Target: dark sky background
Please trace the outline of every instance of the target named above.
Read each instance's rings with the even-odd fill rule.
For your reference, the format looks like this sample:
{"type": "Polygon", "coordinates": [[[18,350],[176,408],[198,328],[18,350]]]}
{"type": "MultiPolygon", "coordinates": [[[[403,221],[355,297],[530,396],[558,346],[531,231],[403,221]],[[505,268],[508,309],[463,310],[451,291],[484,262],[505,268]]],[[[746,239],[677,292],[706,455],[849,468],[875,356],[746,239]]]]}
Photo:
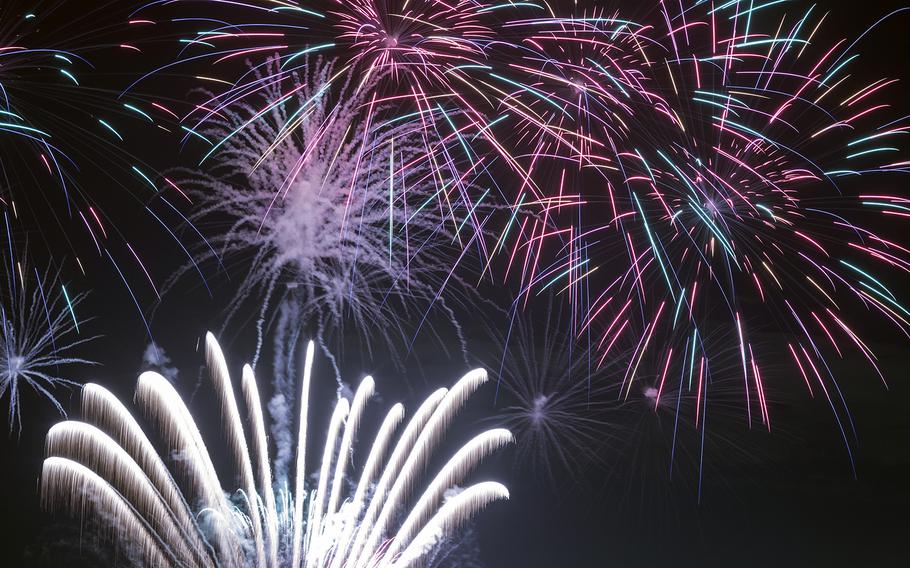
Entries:
{"type": "MultiPolygon", "coordinates": [[[[743,423],[725,432],[742,451],[708,455],[701,503],[696,502],[695,472],[682,470],[671,482],[648,468],[661,468],[667,448],[645,437],[636,460],[611,467],[585,466],[547,478],[514,461],[511,449],[488,461],[473,478],[494,477],[510,486],[511,501],[492,505],[475,522],[482,558],[488,568],[704,566],[901,566],[909,563],[906,541],[910,524],[910,379],[907,366],[908,344],[889,331],[871,328],[872,345],[890,382],[888,390],[862,362],[850,358],[835,364],[858,428],[855,478],[826,403],[782,386],[779,405],[771,408],[776,426],[772,433],[747,429],[743,423]]],[[[104,564],[78,545],[78,524],[51,518],[40,511],[37,488],[46,430],[60,418],[42,401],[32,395],[24,400],[22,432],[0,437],[0,566],[91,566],[104,564]]],[[[129,401],[149,339],[128,293],[103,260],[89,260],[88,277],[72,284],[91,293],[79,311],[94,318],[83,327],[101,336],[85,352],[102,365],[74,372],[74,378],[102,383],[129,401]]],[[[202,354],[196,351],[197,340],[208,329],[218,330],[223,307],[231,298],[231,283],[217,278],[210,298],[197,280],[185,279],[168,294],[151,318],[152,333],[179,370],[178,391],[192,393],[201,375],[202,354]]],[[[422,339],[403,369],[397,369],[381,351],[370,358],[353,356],[344,361],[345,378],[353,383],[368,371],[376,376],[384,407],[400,398],[412,409],[421,396],[458,378],[469,366],[457,353],[447,357],[428,339],[422,339]]],[[[122,215],[121,225],[159,274],[178,268],[186,258],[134,207],[139,198],[116,201],[107,214],[122,215]]],[[[880,28],[860,49],[871,73],[910,78],[905,54],[910,53],[910,15],[902,15],[880,28]]],[[[102,46],[118,42],[117,23],[124,21],[124,4],[73,0],[58,15],[86,33],[85,44],[102,46]]],[[[823,2],[831,12],[823,32],[832,37],[855,35],[902,2],[871,0],[864,2],[823,2]]],[[[149,63],[102,47],[91,57],[98,67],[94,77],[101,96],[124,87],[138,68],[147,69],[149,63]]],[[[187,162],[166,136],[125,126],[127,137],[139,141],[129,150],[152,170],[187,162]]],[[[254,349],[255,334],[247,326],[220,334],[235,377],[254,349]]],[[[478,353],[472,362],[489,361],[488,329],[506,324],[503,315],[492,313],[483,318],[467,317],[465,332],[478,353]]],[[[486,387],[460,419],[453,438],[466,440],[484,425],[482,418],[493,411],[491,386],[486,387]]],[[[120,192],[119,183],[136,183],[121,172],[86,167],[85,179],[120,192]]],[[[150,46],[145,57],[166,59],[173,54],[172,37],[158,47],[150,46]]],[[[508,291],[487,287],[479,292],[496,300],[507,300],[508,291]]],[[[78,395],[63,395],[64,405],[78,417],[78,395]]],[[[589,451],[608,455],[614,447],[607,439],[589,451]]],[[[217,415],[202,427],[217,441],[217,415]]],[[[208,401],[202,388],[190,408],[204,408],[208,401]]],[[[357,353],[357,339],[350,339],[347,353],[357,353]]],[[[891,189],[907,195],[906,186],[891,189]]]]}

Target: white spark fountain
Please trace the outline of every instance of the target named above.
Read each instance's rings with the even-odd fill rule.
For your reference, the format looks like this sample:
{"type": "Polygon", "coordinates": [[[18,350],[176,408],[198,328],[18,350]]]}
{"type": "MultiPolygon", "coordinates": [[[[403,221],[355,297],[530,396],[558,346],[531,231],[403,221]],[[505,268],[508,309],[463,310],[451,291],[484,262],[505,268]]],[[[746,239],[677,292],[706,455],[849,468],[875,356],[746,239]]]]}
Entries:
{"type": "Polygon", "coordinates": [[[103,528],[102,536],[121,547],[128,545],[138,562],[150,566],[224,567],[241,566],[308,568],[405,568],[418,565],[423,556],[489,502],[508,498],[508,490],[497,482],[482,482],[454,492],[481,459],[512,441],[510,432],[501,428],[485,431],[460,448],[418,495],[419,482],[432,455],[458,411],[487,378],[483,369],[469,372],[450,389],[437,389],[422,403],[395,443],[394,435],[404,418],[404,406],[395,403],[380,425],[355,484],[351,473],[356,437],[367,402],[374,393],[374,380],[366,376],[351,401],[340,398],[331,417],[315,488],[307,486],[306,469],[309,393],[314,351],[312,341],[307,348],[300,394],[301,405],[294,494],[275,489],[261,403],[254,373],[248,365],[243,367],[242,388],[248,419],[246,431],[222,350],[212,334],[206,336],[207,357],[239,486],[223,486],[193,415],[170,383],[158,373],[146,372],[139,377],[135,398],[149,422],[155,426],[165,451],[160,455],[138,422],[115,396],[97,384],[85,385],[82,400],[84,421],[63,421],[49,430],[41,483],[42,502],[47,509],[90,518],[103,528]],[[168,461],[161,456],[180,456],[168,461]]]}

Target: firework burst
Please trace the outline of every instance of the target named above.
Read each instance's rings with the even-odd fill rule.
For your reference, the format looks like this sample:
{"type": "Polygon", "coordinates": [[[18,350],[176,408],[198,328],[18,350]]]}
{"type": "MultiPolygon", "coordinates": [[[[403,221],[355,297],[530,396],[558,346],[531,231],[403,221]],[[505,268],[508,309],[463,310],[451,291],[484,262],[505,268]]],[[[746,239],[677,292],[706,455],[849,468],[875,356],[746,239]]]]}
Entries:
{"type": "MultiPolygon", "coordinates": [[[[14,2],[5,5],[0,13],[0,131],[5,146],[2,167],[6,188],[13,188],[16,176],[12,163],[17,159],[27,162],[26,172],[34,171],[35,180],[40,180],[40,173],[44,172],[56,179],[63,192],[67,193],[67,172],[71,165],[69,159],[54,139],[52,127],[62,119],[45,111],[54,107],[53,103],[73,97],[79,86],[78,73],[89,68],[89,63],[78,54],[51,46],[33,45],[44,41],[33,37],[41,19],[34,13],[26,11],[22,5],[14,2]]],[[[8,194],[3,200],[6,207],[12,207],[12,199],[8,194]]]]}
{"type": "MultiPolygon", "coordinates": [[[[481,22],[483,5],[465,0],[450,4],[421,0],[417,2],[358,2],[332,2],[325,13],[290,5],[277,7],[269,2],[232,3],[230,14],[239,19],[234,23],[212,23],[213,29],[203,31],[190,40],[176,61],[146,76],[150,78],[171,67],[182,68],[200,61],[213,62],[215,70],[224,70],[230,81],[207,74],[198,78],[219,86],[219,90],[189,110],[183,120],[188,140],[225,110],[239,103],[253,104],[261,114],[285,105],[288,95],[299,87],[299,74],[307,75],[310,58],[319,56],[336,62],[334,73],[320,77],[321,83],[310,87],[338,94],[342,92],[358,101],[356,116],[364,127],[361,133],[363,148],[356,160],[369,161],[368,153],[382,142],[387,128],[409,121],[424,161],[430,161],[441,177],[451,169],[454,175],[444,180],[449,186],[437,196],[453,215],[460,206],[469,212],[482,196],[470,192],[471,186],[465,180],[485,168],[485,162],[470,146],[487,125],[486,117],[472,106],[461,90],[470,90],[466,76],[477,66],[490,33],[481,22]],[[251,66],[233,78],[231,61],[248,60],[251,66]],[[275,96],[263,99],[264,91],[275,96]]],[[[216,2],[153,2],[138,12],[132,22],[138,26],[155,23],[154,16],[160,4],[177,5],[181,14],[196,14],[194,5],[206,6],[226,3],[216,2]]],[[[274,133],[276,143],[298,125],[293,120],[274,133]]]]}
{"type": "Polygon", "coordinates": [[[823,19],[812,10],[794,15],[763,4],[761,14],[737,1],[720,6],[704,3],[674,12],[668,4],[661,9],[663,40],[650,59],[651,85],[662,84],[657,96],[672,110],[655,112],[647,127],[601,158],[613,168],[596,168],[596,175],[568,172],[553,186],[563,210],[522,225],[511,258],[527,292],[552,286],[568,292],[584,323],[578,328],[587,333],[596,327],[603,360],[613,357],[626,336],[635,338],[622,381],[624,398],[638,388],[640,365],[650,351],[658,350],[668,377],[690,367],[692,358],[713,357],[702,338],[722,332],[739,350],[745,421],[772,427],[763,358],[773,353],[790,357],[809,394],[822,396],[830,404],[848,449],[853,442],[851,418],[828,360],[854,347],[880,375],[875,356],[858,326],[854,310],[875,313],[907,336],[909,313],[886,280],[888,275],[905,275],[910,267],[908,250],[889,236],[888,221],[898,221],[907,200],[866,189],[858,196],[851,179],[858,177],[873,183],[885,175],[907,172],[898,143],[907,121],[889,116],[889,104],[881,100],[892,81],[883,79],[857,86],[849,71],[858,58],[846,40],[826,47],[813,40],[823,19]],[[764,331],[778,334],[777,347],[758,348],[757,339],[764,331]],[[604,270],[623,258],[623,270],[604,270]],[[566,186],[583,188],[570,196],[566,186]],[[555,262],[542,260],[558,250],[555,262]]]}
{"type": "Polygon", "coordinates": [[[83,391],[84,422],[66,421],[49,431],[41,485],[43,502],[51,509],[83,514],[106,529],[102,536],[134,547],[137,558],[146,565],[226,566],[405,567],[413,565],[467,519],[490,502],[509,497],[506,488],[496,482],[482,482],[449,494],[483,458],[512,440],[509,431],[495,428],[479,435],[463,446],[439,471],[419,496],[416,492],[418,480],[455,415],[487,377],[482,370],[470,372],[450,389],[440,389],[425,399],[396,441],[394,435],[404,418],[403,405],[394,405],[382,422],[357,479],[349,471],[349,463],[366,404],[375,390],[372,378],[364,378],[351,400],[340,399],[332,413],[314,488],[306,483],[311,379],[315,345],[308,345],[302,377],[296,473],[293,490],[275,490],[259,392],[251,367],[243,367],[243,391],[249,422],[244,425],[222,352],[211,334],[206,339],[208,359],[234,464],[242,484],[235,491],[223,486],[192,414],[167,380],[153,372],[139,376],[136,400],[160,432],[170,455],[181,457],[169,466],[127,409],[107,389],[91,383],[83,391]]]}
{"type": "Polygon", "coordinates": [[[95,338],[79,335],[79,322],[74,311],[85,296],[80,294],[70,297],[61,282],[46,272],[43,276],[35,269],[34,278],[7,279],[3,305],[0,309],[0,321],[3,344],[0,350],[0,397],[9,397],[8,425],[12,431],[22,424],[20,405],[24,392],[30,388],[48,401],[64,416],[65,412],[54,391],[59,388],[75,387],[80,384],[63,376],[63,370],[76,365],[90,365],[94,363],[76,356],[77,348],[95,338]]]}
{"type": "MultiPolygon", "coordinates": [[[[638,124],[636,114],[641,107],[671,113],[647,85],[648,49],[656,42],[647,33],[653,28],[606,14],[601,10],[559,18],[548,5],[529,2],[494,4],[470,0],[440,1],[381,0],[331,1],[325,11],[290,4],[277,6],[270,2],[181,1],[153,2],[136,12],[131,24],[157,29],[173,14],[159,12],[165,4],[182,16],[175,21],[209,22],[211,29],[192,31],[176,60],[144,76],[127,90],[170,69],[195,69],[200,62],[213,63],[203,72],[189,71],[200,81],[218,86],[215,93],[188,109],[183,120],[188,141],[225,109],[245,100],[262,112],[284,105],[311,56],[318,55],[337,62],[337,73],[324,77],[320,87],[330,91],[349,88],[348,73],[357,78],[350,94],[360,100],[357,117],[365,126],[364,149],[377,145],[368,139],[403,121],[411,121],[420,158],[439,171],[445,188],[436,198],[451,218],[453,230],[467,217],[469,229],[483,234],[484,218],[469,213],[482,202],[520,209],[533,206],[536,212],[554,207],[539,175],[548,175],[552,159],[605,168],[599,159],[618,146],[638,124]],[[226,5],[226,21],[207,20],[199,9],[226,5]],[[483,177],[492,188],[481,192],[469,180],[483,177]],[[252,69],[238,71],[232,61],[249,60],[252,69]],[[501,170],[519,176],[516,185],[498,174],[501,170]],[[262,100],[266,90],[276,95],[262,100]]],[[[481,255],[490,254],[481,243],[481,255]]]]}
{"type": "Polygon", "coordinates": [[[87,8],[65,0],[42,0],[37,2],[9,1],[0,6],[0,207],[6,244],[3,249],[18,262],[36,258],[62,268],[63,274],[87,276],[100,265],[122,280],[140,312],[142,293],[132,288],[133,276],[147,280],[156,298],[159,290],[152,270],[134,239],[137,233],[126,229],[130,222],[158,222],[173,209],[168,200],[172,187],[157,187],[152,168],[130,154],[131,139],[127,115],[144,122],[153,120],[145,111],[125,99],[120,103],[93,62],[107,58],[108,49],[126,50],[130,46],[105,43],[113,31],[104,24],[112,3],[96,2],[87,8]]]}
{"type": "MultiPolygon", "coordinates": [[[[358,119],[361,100],[344,89],[335,95],[322,88],[326,78],[336,73],[334,64],[314,60],[285,105],[263,113],[243,103],[223,111],[202,135],[221,136],[220,148],[207,174],[190,174],[184,185],[201,204],[193,220],[202,225],[226,227],[209,240],[210,246],[184,270],[197,270],[197,261],[216,260],[232,267],[242,261],[244,273],[228,318],[254,298],[259,308],[260,327],[278,305],[289,305],[296,321],[304,321],[321,342],[349,322],[357,329],[374,331],[364,339],[405,337],[401,313],[410,313],[419,302],[427,309],[436,304],[446,306],[439,294],[451,278],[443,258],[457,264],[459,232],[449,231],[446,213],[436,202],[441,169],[428,167],[415,157],[418,153],[410,122],[365,138],[365,127],[358,119]]],[[[262,94],[264,101],[278,95],[273,89],[262,94]]]]}
{"type": "Polygon", "coordinates": [[[566,303],[549,295],[539,323],[533,317],[534,309],[520,315],[506,337],[502,337],[498,343],[500,354],[499,392],[497,396],[498,416],[515,435],[517,444],[516,459],[519,468],[533,468],[552,481],[565,474],[574,475],[599,459],[598,455],[611,438],[610,424],[606,419],[608,410],[615,406],[613,384],[606,381],[606,369],[596,369],[596,362],[577,346],[570,333],[566,333],[568,323],[566,303]]]}
{"type": "MultiPolygon", "coordinates": [[[[651,510],[649,506],[666,507],[668,513],[675,513],[673,505],[701,503],[706,494],[705,485],[716,487],[727,484],[731,475],[740,479],[753,475],[760,468],[761,456],[769,451],[767,430],[749,428],[743,421],[741,363],[738,345],[719,331],[712,336],[701,338],[707,357],[700,349],[692,357],[691,344],[676,336],[676,344],[647,352],[639,363],[636,382],[628,392],[621,380],[627,371],[621,364],[611,371],[602,396],[613,402],[606,413],[617,433],[617,441],[603,454],[606,467],[602,481],[605,492],[616,494],[616,501],[640,512],[651,510]],[[686,365],[669,366],[668,362],[684,360],[686,365]]],[[[778,408],[786,401],[784,391],[776,389],[779,379],[788,378],[786,361],[764,364],[763,371],[770,380],[766,388],[767,403],[778,408]]],[[[788,433],[786,429],[778,424],[775,432],[777,436],[788,433]]],[[[634,343],[624,348],[631,355],[635,347],[634,343]]]]}

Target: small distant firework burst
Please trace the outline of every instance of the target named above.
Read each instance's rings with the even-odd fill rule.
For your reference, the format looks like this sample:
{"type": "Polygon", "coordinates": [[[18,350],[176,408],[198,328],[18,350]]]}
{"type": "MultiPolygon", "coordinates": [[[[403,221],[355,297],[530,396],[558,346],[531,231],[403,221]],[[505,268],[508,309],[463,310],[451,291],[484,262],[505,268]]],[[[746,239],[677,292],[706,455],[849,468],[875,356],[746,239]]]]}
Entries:
{"type": "Polygon", "coordinates": [[[40,274],[36,269],[33,276],[16,275],[7,280],[0,308],[0,321],[3,344],[0,348],[0,398],[8,397],[8,425],[11,431],[21,427],[22,420],[20,404],[25,391],[30,389],[51,403],[60,413],[66,415],[63,406],[58,399],[57,389],[76,387],[80,384],[63,376],[75,365],[89,365],[94,363],[77,356],[78,347],[94,338],[79,334],[79,324],[75,310],[85,296],[81,295],[70,297],[61,282],[51,273],[40,274]]]}
{"type": "MultiPolygon", "coordinates": [[[[220,110],[219,117],[208,122],[201,134],[221,142],[205,173],[190,173],[183,184],[201,205],[193,218],[198,223],[226,227],[209,240],[209,248],[194,260],[216,260],[232,267],[243,261],[245,271],[228,318],[251,300],[259,307],[259,322],[273,317],[275,306],[290,303],[295,319],[305,322],[321,342],[348,323],[356,329],[371,331],[363,334],[368,346],[378,339],[405,338],[404,314],[420,301],[428,309],[435,303],[446,305],[438,296],[450,275],[445,258],[459,254],[452,244],[460,235],[448,229],[446,213],[439,206],[434,188],[444,171],[421,162],[411,123],[391,126],[369,137],[357,114],[364,100],[344,88],[332,93],[324,88],[327,78],[336,74],[335,64],[321,60],[305,61],[292,94],[285,97],[285,104],[262,112],[251,101],[220,110]]],[[[260,97],[264,102],[280,95],[278,85],[264,89],[260,97]]],[[[184,270],[195,270],[195,261],[184,270]]]]}
{"type": "Polygon", "coordinates": [[[550,480],[555,480],[564,475],[572,475],[596,459],[596,454],[612,437],[609,410],[615,406],[611,398],[614,393],[603,369],[595,369],[596,362],[578,346],[567,331],[566,304],[550,295],[547,299],[547,309],[534,320],[535,309],[522,314],[498,344],[501,360],[497,395],[498,417],[515,434],[517,467],[535,469],[550,480]]]}
{"type": "Polygon", "coordinates": [[[308,345],[300,390],[299,433],[296,446],[296,474],[290,490],[273,475],[259,391],[251,367],[243,368],[242,391],[249,421],[245,426],[220,347],[211,334],[206,337],[207,357],[240,487],[223,486],[193,415],[166,378],[150,371],[139,376],[135,400],[158,430],[172,460],[161,456],[138,422],[115,396],[99,385],[88,384],[83,391],[84,422],[66,420],[49,431],[41,484],[42,500],[47,508],[83,515],[83,520],[100,529],[99,537],[129,551],[142,565],[317,567],[333,568],[370,567],[402,568],[417,565],[472,515],[493,501],[509,498],[506,488],[497,482],[481,482],[460,490],[458,486],[483,457],[511,442],[511,433],[502,429],[486,430],[461,447],[419,494],[414,490],[455,415],[487,377],[481,369],[468,373],[450,389],[439,389],[428,397],[405,424],[403,405],[395,404],[380,424],[358,478],[350,471],[349,462],[366,405],[374,392],[373,378],[364,378],[351,400],[340,399],[332,413],[314,487],[307,484],[309,410],[314,344],[308,345]],[[404,424],[397,441],[394,433],[404,424]]]}
{"type": "MultiPolygon", "coordinates": [[[[702,339],[710,358],[699,353],[693,358],[687,352],[689,365],[667,366],[667,351],[653,350],[645,354],[639,364],[636,382],[628,392],[621,381],[626,369],[618,368],[603,395],[615,402],[606,412],[616,433],[615,440],[605,458],[604,490],[617,494],[617,504],[630,507],[642,512],[652,510],[644,504],[674,508],[676,504],[702,502],[705,484],[713,481],[712,488],[726,484],[733,471],[737,477],[754,473],[765,446],[767,431],[757,429],[746,433],[743,428],[741,361],[738,345],[720,332],[702,339]]],[[[765,387],[768,405],[779,405],[784,402],[784,394],[772,383],[765,387]]],[[[764,365],[763,370],[773,376],[783,376],[787,361],[764,365]]],[[[685,349],[686,337],[677,337],[675,349],[685,349]]],[[[634,344],[623,347],[629,351],[635,348],[634,344]]],[[[787,431],[778,428],[777,435],[787,431]]]]}

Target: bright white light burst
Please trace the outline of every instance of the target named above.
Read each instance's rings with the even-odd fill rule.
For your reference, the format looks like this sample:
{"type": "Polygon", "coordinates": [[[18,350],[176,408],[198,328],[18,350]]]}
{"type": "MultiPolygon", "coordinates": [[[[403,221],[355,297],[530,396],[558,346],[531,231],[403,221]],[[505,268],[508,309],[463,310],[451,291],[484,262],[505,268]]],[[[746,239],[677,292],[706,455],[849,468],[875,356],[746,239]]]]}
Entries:
{"type": "Polygon", "coordinates": [[[239,488],[221,480],[194,417],[169,381],[154,371],[140,375],[134,400],[160,434],[160,454],[135,418],[115,396],[99,385],[89,383],[83,391],[83,421],[64,421],[50,429],[41,482],[42,502],[48,509],[78,515],[102,528],[102,537],[129,551],[142,566],[243,566],[309,568],[403,568],[416,565],[450,533],[488,503],[509,497],[506,487],[494,481],[481,482],[460,490],[459,485],[480,460],[513,440],[507,429],[489,429],[462,446],[419,493],[418,488],[428,463],[456,414],[487,377],[483,369],[469,372],[450,389],[437,389],[422,403],[396,440],[394,435],[404,421],[404,406],[396,403],[381,422],[357,477],[353,472],[355,442],[367,402],[375,391],[372,377],[364,378],[351,400],[339,399],[332,413],[315,482],[307,484],[308,434],[314,344],[308,344],[300,389],[300,409],[295,476],[291,490],[275,484],[259,392],[251,366],[243,366],[242,387],[247,420],[244,424],[221,348],[211,334],[206,335],[207,356],[235,471],[225,479],[240,479],[239,488]]]}

